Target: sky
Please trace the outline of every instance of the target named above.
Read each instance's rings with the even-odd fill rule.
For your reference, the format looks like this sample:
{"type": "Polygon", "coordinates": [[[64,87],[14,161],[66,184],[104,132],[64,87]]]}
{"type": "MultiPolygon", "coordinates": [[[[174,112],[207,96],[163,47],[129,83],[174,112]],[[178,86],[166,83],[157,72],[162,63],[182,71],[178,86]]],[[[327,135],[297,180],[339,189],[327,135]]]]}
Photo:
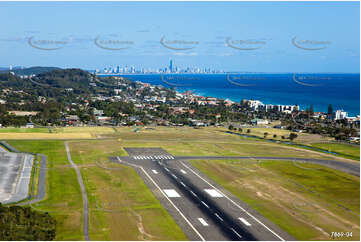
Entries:
{"type": "Polygon", "coordinates": [[[0,20],[1,24],[0,41],[0,67],[17,66],[54,66],[65,68],[101,69],[107,66],[134,66],[138,68],[156,68],[168,66],[171,58],[175,65],[182,68],[193,66],[229,71],[262,72],[340,72],[359,73],[360,63],[360,10],[359,2],[0,2],[0,20]]]}

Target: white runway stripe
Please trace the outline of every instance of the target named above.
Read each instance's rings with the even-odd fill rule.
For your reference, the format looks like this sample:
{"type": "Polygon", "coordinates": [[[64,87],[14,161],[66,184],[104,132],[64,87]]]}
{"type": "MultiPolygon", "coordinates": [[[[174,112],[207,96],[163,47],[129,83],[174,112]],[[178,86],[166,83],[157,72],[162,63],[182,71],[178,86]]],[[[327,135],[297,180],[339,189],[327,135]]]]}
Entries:
{"type": "Polygon", "coordinates": [[[198,219],[203,226],[208,226],[208,223],[202,218],[198,218],[198,219]]]}
{"type": "Polygon", "coordinates": [[[173,189],[163,189],[163,190],[168,197],[182,197],[177,193],[178,192],[173,189]]]}
{"type": "Polygon", "coordinates": [[[202,200],[201,203],[207,207],[208,208],[210,207],[204,202],[202,200]]]}
{"type": "Polygon", "coordinates": [[[212,197],[223,197],[223,195],[221,193],[214,189],[205,189],[203,190],[207,193],[212,197]]]}
{"type": "Polygon", "coordinates": [[[215,216],[222,221],[225,221],[216,213],[215,212],[215,216]]]}
{"type": "Polygon", "coordinates": [[[241,238],[243,237],[232,228],[229,228],[240,238],[241,238]]]}
{"type": "Polygon", "coordinates": [[[193,196],[197,197],[197,196],[193,191],[189,191],[191,192],[193,196]]]}
{"type": "Polygon", "coordinates": [[[243,218],[240,217],[239,219],[247,226],[251,226],[251,224],[243,218]]]}

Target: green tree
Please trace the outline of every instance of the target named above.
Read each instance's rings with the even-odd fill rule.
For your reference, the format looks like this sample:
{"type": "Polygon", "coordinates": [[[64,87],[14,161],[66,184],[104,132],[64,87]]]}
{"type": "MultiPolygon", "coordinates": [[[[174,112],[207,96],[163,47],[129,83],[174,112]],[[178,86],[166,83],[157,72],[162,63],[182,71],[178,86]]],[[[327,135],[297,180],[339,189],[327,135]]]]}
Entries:
{"type": "Polygon", "coordinates": [[[291,133],[289,137],[289,138],[292,142],[296,137],[297,139],[298,135],[294,133],[291,133]]]}

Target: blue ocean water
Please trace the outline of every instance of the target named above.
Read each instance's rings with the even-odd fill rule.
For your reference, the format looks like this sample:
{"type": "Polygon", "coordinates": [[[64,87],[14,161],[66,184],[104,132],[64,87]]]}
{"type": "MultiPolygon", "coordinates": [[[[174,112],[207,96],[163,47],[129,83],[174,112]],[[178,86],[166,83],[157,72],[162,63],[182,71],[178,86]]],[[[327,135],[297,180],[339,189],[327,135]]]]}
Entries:
{"type": "Polygon", "coordinates": [[[355,116],[360,114],[360,74],[321,74],[301,73],[297,74],[291,73],[276,74],[244,73],[232,74],[172,74],[162,75],[158,74],[144,75],[121,75],[131,80],[144,82],[156,85],[162,85],[166,87],[173,87],[178,91],[185,91],[190,90],[197,94],[205,96],[210,96],[232,100],[238,102],[244,99],[248,99],[259,100],[266,104],[300,105],[300,109],[306,109],[312,104],[315,111],[327,112],[328,105],[332,104],[334,110],[338,109],[342,109],[348,112],[350,116],[355,116]]]}

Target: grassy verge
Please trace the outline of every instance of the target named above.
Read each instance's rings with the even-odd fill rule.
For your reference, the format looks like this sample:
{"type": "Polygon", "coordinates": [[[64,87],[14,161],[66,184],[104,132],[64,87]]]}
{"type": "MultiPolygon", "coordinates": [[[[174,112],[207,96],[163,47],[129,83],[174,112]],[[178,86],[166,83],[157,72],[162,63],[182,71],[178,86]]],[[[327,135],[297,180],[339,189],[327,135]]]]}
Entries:
{"type": "Polygon", "coordinates": [[[133,168],[108,162],[108,156],[125,155],[125,151],[121,149],[119,141],[113,140],[100,140],[98,141],[74,141],[69,143],[70,148],[73,161],[78,165],[81,171],[89,200],[90,208],[90,218],[89,231],[91,240],[187,240],[185,235],[138,175],[133,168]],[[115,168],[112,170],[108,170],[100,167],[115,168]]]}
{"type": "Polygon", "coordinates": [[[299,240],[334,240],[330,237],[332,232],[338,232],[342,231],[353,232],[353,238],[338,238],[342,240],[360,240],[360,219],[359,215],[360,205],[360,178],[318,165],[296,163],[281,161],[264,161],[259,163],[254,160],[235,161],[217,161],[195,160],[192,164],[218,183],[227,189],[261,214],[266,217],[299,240]]]}
{"type": "Polygon", "coordinates": [[[56,235],[56,240],[83,240],[82,231],[82,203],[80,190],[75,171],[69,165],[67,159],[64,145],[62,141],[8,141],[9,144],[21,151],[39,153],[46,155],[48,158],[47,183],[47,192],[46,199],[36,204],[32,205],[34,209],[50,213],[57,220],[56,235]]]}
{"type": "Polygon", "coordinates": [[[47,128],[0,128],[0,133],[47,133],[49,132],[47,128]]]}
{"type": "Polygon", "coordinates": [[[360,146],[349,145],[345,144],[329,143],[313,143],[312,146],[318,148],[324,149],[329,151],[332,152],[338,153],[341,156],[347,158],[358,160],[360,160],[360,146]]]}

